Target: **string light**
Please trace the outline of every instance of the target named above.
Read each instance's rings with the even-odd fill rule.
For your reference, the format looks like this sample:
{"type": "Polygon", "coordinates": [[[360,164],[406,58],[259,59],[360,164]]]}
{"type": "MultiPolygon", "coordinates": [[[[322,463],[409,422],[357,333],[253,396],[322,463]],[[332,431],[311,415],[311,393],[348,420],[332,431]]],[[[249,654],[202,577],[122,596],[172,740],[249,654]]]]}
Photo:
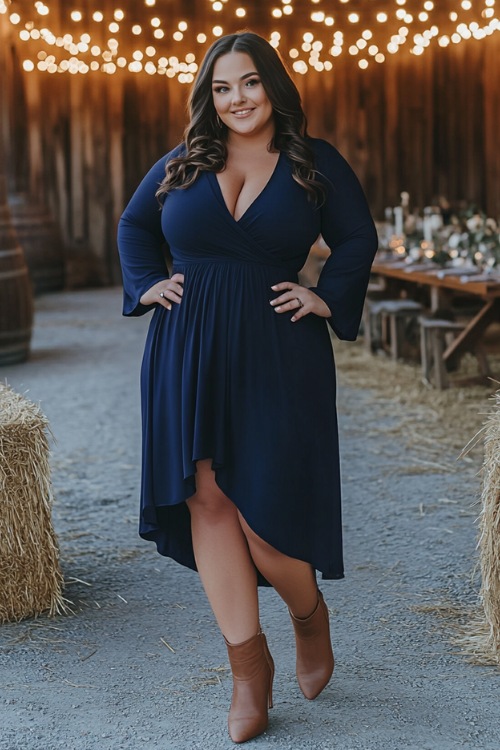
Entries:
{"type": "MultiPolygon", "coordinates": [[[[99,71],[111,75],[121,70],[150,75],[164,75],[185,84],[191,82],[207,46],[215,38],[238,29],[240,20],[248,15],[242,0],[205,0],[221,22],[203,32],[190,33],[189,21],[172,18],[170,7],[167,22],[161,20],[161,7],[166,0],[144,0],[141,13],[130,16],[132,11],[108,4],[104,10],[89,10],[87,4],[73,0],[69,7],[61,7],[60,22],[64,31],[55,33],[50,29],[51,0],[30,3],[19,0],[0,0],[0,14],[6,14],[20,41],[27,46],[28,55],[22,54],[23,70],[80,74],[99,71]],[[102,41],[103,23],[112,36],[107,42],[102,41]],[[177,57],[170,54],[175,48],[183,51],[177,57]],[[134,53],[126,52],[132,46],[134,53]]],[[[497,0],[458,0],[446,11],[432,0],[387,0],[382,11],[372,13],[371,4],[341,0],[330,16],[325,11],[332,7],[321,6],[321,0],[274,0],[265,11],[277,30],[269,33],[269,43],[276,48],[289,44],[285,50],[292,62],[293,70],[302,76],[310,69],[326,73],[334,69],[337,59],[348,54],[361,69],[367,69],[375,62],[380,64],[403,49],[418,57],[433,45],[443,48],[470,40],[481,40],[500,30],[497,0]],[[298,28],[291,17],[300,4],[301,13],[308,6],[309,23],[302,27],[302,39],[293,38],[298,28]]]]}

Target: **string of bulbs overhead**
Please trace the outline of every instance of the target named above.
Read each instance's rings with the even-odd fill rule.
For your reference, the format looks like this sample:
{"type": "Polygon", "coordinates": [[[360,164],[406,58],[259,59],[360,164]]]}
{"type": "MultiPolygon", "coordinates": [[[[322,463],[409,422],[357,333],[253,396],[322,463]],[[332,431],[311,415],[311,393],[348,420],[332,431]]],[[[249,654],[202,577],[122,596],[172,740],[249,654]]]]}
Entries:
{"type": "MultiPolygon", "coordinates": [[[[142,0],[106,11],[71,7],[73,3],[62,3],[58,10],[58,21],[51,24],[53,5],[50,1],[0,0],[0,14],[5,14],[26,50],[22,64],[26,72],[37,70],[51,74],[62,73],[79,74],[96,73],[115,74],[122,70],[136,74],[163,75],[183,83],[191,83],[207,47],[218,37],[251,24],[252,2],[246,7],[240,4],[245,0],[206,0],[209,19],[213,13],[213,23],[207,23],[207,14],[197,19],[173,18],[166,0],[142,0]]],[[[366,0],[276,0],[268,3],[269,39],[297,73],[331,71],[340,57],[349,55],[361,69],[384,62],[404,48],[416,57],[435,44],[445,47],[471,39],[481,40],[500,30],[496,0],[439,0],[391,0],[375,4],[366,0]]]]}

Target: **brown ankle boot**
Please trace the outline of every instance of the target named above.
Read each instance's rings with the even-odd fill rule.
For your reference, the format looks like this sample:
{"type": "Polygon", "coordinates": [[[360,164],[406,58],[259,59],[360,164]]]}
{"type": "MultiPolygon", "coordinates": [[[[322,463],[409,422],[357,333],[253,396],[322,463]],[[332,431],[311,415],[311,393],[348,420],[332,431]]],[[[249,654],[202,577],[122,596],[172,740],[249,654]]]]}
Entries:
{"type": "Polygon", "coordinates": [[[225,638],[233,677],[233,693],[231,706],[228,719],[229,734],[235,743],[242,743],[260,734],[266,730],[268,725],[268,708],[272,708],[272,685],[274,674],[274,663],[267,646],[265,635],[260,631],[257,635],[240,644],[230,644],[225,638]]]}
{"type": "Polygon", "coordinates": [[[296,673],[300,688],[307,699],[312,700],[317,697],[329,681],[334,669],[334,658],[330,639],[329,620],[329,614],[321,592],[318,592],[318,604],[310,616],[304,619],[297,618],[290,612],[295,633],[296,645],[296,673]]]}

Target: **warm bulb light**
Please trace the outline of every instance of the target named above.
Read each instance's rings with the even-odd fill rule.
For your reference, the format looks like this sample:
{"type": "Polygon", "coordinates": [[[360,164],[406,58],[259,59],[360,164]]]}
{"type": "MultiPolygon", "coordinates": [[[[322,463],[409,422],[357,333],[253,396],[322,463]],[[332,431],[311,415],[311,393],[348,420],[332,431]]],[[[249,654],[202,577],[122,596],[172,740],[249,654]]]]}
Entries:
{"type": "MultiPolygon", "coordinates": [[[[421,56],[435,39],[441,48],[473,38],[480,41],[500,30],[496,0],[484,0],[475,4],[469,0],[459,0],[450,6],[458,10],[447,12],[440,27],[433,23],[437,4],[431,0],[420,0],[414,3],[407,0],[393,0],[385,4],[387,11],[376,12],[373,19],[362,3],[339,0],[335,15],[328,15],[320,9],[322,0],[310,0],[310,20],[316,24],[317,33],[312,33],[305,28],[301,41],[297,40],[284,51],[291,58],[294,71],[303,75],[309,71],[331,71],[334,67],[333,58],[348,54],[355,56],[360,69],[366,69],[372,60],[382,64],[388,54],[396,54],[407,41],[412,55],[421,56]],[[328,41],[329,28],[337,24],[360,24],[360,30],[345,47],[343,32],[336,31],[328,41]],[[395,18],[403,25],[391,35],[384,23],[393,23],[395,18]],[[330,59],[320,59],[324,47],[330,59]]],[[[107,22],[104,31],[117,36],[105,42],[92,25],[91,33],[55,36],[49,28],[42,28],[42,17],[48,15],[50,3],[37,0],[29,20],[14,12],[7,15],[12,25],[21,25],[18,34],[19,43],[38,42],[53,46],[56,54],[43,57],[34,49],[32,68],[28,57],[26,71],[38,68],[44,72],[80,74],[97,71],[112,74],[123,68],[152,75],[159,74],[187,84],[198,70],[193,52],[186,53],[186,49],[193,49],[195,40],[199,44],[210,43],[206,33],[189,34],[187,21],[173,17],[161,20],[157,17],[142,16],[144,23],[122,24],[129,11],[107,4],[106,16],[101,10],[88,11],[89,18],[96,23],[107,22]],[[145,39],[136,39],[142,58],[117,57],[120,35],[131,31],[138,38],[145,32],[145,39]],[[168,38],[180,44],[185,61],[168,62],[167,58],[157,58],[168,38]],[[153,36],[160,44],[159,52],[151,43],[153,36]],[[168,24],[168,35],[161,27],[162,23],[168,24]],[[104,44],[104,49],[95,43],[96,39],[104,44]]],[[[268,18],[280,19],[284,33],[297,32],[293,25],[284,26],[297,5],[291,0],[275,0],[267,5],[268,18]]],[[[209,0],[215,12],[230,10],[234,18],[245,18],[248,10],[237,2],[232,6],[230,0],[209,0]]],[[[82,10],[65,8],[69,17],[75,24],[83,20],[89,6],[82,3],[82,10]]],[[[270,28],[268,40],[276,49],[283,41],[279,33],[270,28]]],[[[18,3],[0,0],[0,13],[5,13],[18,3]]],[[[217,38],[224,33],[221,25],[212,27],[212,35],[217,38]]],[[[156,5],[155,0],[144,0],[144,5],[151,8],[156,5]]]]}
{"type": "Polygon", "coordinates": [[[306,74],[308,69],[308,65],[304,62],[306,61],[298,60],[293,63],[293,67],[294,71],[302,75],[306,74]]]}

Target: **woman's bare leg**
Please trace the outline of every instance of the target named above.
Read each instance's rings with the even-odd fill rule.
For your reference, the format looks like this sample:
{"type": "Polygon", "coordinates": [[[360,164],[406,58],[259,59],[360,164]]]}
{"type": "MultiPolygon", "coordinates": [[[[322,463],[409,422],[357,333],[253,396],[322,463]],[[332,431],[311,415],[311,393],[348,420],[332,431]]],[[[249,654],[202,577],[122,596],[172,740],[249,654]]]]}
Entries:
{"type": "Polygon", "coordinates": [[[278,551],[259,537],[248,525],[240,513],[238,513],[239,521],[248,542],[251,556],[258,569],[283,599],[294,616],[298,618],[306,618],[312,613],[318,602],[318,591],[313,568],[307,563],[288,556],[278,551]]]}
{"type": "Polygon", "coordinates": [[[221,631],[229,642],[235,644],[241,643],[256,635],[259,630],[259,619],[256,570],[250,553],[247,539],[242,529],[237,509],[216,484],[210,459],[197,461],[196,492],[187,502],[190,513],[193,544],[196,563],[204,588],[221,631]]]}
{"type": "Polygon", "coordinates": [[[323,599],[318,592],[313,569],[309,564],[287,556],[273,548],[252,531],[240,514],[240,522],[248,541],[252,558],[259,569],[276,590],[287,605],[292,615],[296,646],[296,672],[299,685],[305,697],[310,700],[315,699],[329,682],[334,669],[334,658],[331,644],[328,611],[323,599]]]}

